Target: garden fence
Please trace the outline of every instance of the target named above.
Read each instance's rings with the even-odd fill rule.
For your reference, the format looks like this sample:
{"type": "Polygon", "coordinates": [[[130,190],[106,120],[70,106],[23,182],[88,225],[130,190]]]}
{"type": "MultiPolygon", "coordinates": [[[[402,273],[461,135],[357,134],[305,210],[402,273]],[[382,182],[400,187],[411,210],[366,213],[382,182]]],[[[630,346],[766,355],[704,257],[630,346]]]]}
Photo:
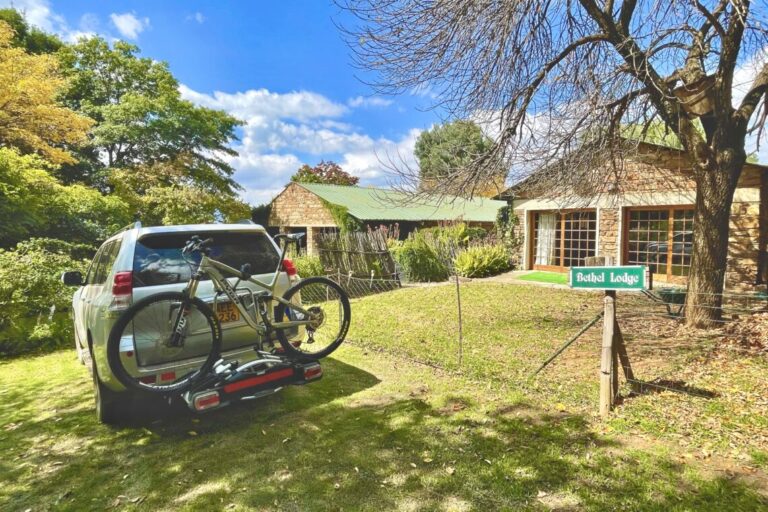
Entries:
{"type": "Polygon", "coordinates": [[[317,240],[319,257],[324,268],[345,275],[350,275],[357,278],[369,279],[373,270],[374,278],[389,280],[398,280],[399,278],[394,260],[388,249],[386,235],[380,230],[372,230],[367,232],[356,232],[342,233],[336,232],[320,234],[317,240]]]}

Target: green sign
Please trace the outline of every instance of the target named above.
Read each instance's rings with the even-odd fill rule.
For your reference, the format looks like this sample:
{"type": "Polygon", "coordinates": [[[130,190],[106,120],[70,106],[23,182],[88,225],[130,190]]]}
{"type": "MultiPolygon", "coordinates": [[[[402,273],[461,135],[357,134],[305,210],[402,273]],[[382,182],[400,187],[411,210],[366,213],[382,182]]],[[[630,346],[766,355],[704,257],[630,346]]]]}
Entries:
{"type": "Polygon", "coordinates": [[[571,267],[569,277],[570,288],[584,289],[607,290],[638,290],[647,289],[648,285],[647,278],[647,267],[643,266],[615,266],[611,267],[571,267]]]}

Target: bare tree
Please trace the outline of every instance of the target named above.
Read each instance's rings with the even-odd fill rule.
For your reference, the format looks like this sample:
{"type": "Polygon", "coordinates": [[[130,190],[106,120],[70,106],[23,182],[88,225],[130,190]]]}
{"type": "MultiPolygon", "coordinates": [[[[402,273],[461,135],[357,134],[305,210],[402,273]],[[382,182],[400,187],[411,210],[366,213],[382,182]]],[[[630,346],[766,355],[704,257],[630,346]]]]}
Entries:
{"type": "MultiPolygon", "coordinates": [[[[489,175],[488,162],[496,162],[499,154],[536,166],[567,160],[568,164],[550,167],[556,183],[571,185],[591,180],[602,182],[611,177],[594,173],[596,156],[612,161],[628,149],[621,135],[626,126],[664,123],[679,139],[690,160],[697,189],[692,269],[689,278],[688,323],[706,325],[719,316],[727,255],[729,218],[733,196],[746,156],[745,139],[752,130],[761,131],[767,111],[768,69],[763,58],[766,47],[766,5],[754,5],[748,0],[562,0],[339,0],[354,16],[354,24],[344,27],[358,65],[377,72],[374,87],[381,93],[390,94],[416,90],[433,92],[436,106],[457,118],[490,116],[497,132],[495,153],[477,158],[471,172],[453,177],[470,190],[489,175]],[[739,93],[733,77],[738,66],[750,60],[758,66],[743,95],[739,93]]],[[[604,191],[603,186],[582,188],[604,191]]]]}

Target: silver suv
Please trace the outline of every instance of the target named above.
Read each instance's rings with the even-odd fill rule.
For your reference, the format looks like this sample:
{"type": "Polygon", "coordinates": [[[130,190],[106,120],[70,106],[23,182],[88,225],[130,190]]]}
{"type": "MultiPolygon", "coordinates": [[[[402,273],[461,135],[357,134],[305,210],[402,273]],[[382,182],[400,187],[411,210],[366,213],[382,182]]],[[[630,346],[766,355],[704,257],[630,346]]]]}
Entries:
{"type": "MultiPolygon", "coordinates": [[[[263,227],[255,224],[214,224],[143,227],[137,222],[112,236],[101,245],[84,277],[78,272],[67,272],[61,277],[65,284],[79,286],[73,297],[73,316],[76,348],[79,360],[90,368],[93,378],[97,416],[101,422],[118,423],[125,419],[134,397],[114,376],[107,361],[106,345],[112,327],[121,313],[135,301],[156,293],[184,290],[192,270],[180,253],[187,240],[195,235],[214,240],[212,248],[220,261],[235,268],[248,264],[254,277],[269,281],[279,264],[279,249],[263,227]]],[[[255,333],[239,316],[236,308],[218,309],[217,314],[222,326],[222,360],[246,363],[259,357],[254,349],[255,333]]],[[[281,295],[298,278],[291,264],[282,266],[288,271],[280,274],[275,295],[281,295]]],[[[201,281],[197,291],[197,296],[211,304],[215,300],[211,281],[201,281]]],[[[185,361],[176,361],[163,366],[163,372],[184,373],[185,361]]],[[[241,283],[237,289],[255,287],[252,283],[241,283]]]]}

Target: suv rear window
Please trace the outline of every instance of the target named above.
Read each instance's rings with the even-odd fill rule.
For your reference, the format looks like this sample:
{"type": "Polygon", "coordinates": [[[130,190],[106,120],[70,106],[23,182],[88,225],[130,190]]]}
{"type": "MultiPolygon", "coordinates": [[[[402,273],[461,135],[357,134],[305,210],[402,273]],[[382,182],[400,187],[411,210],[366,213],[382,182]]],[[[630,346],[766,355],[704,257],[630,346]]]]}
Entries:
{"type": "MultiPolygon", "coordinates": [[[[135,287],[180,283],[188,281],[191,276],[191,268],[182,256],[181,251],[188,240],[194,235],[199,235],[202,239],[213,238],[210,257],[238,270],[245,263],[251,264],[251,274],[272,274],[278,266],[279,254],[266,234],[257,232],[192,232],[153,234],[142,237],[136,244],[133,267],[135,287]]],[[[194,263],[199,262],[199,254],[194,257],[194,263]]]]}

